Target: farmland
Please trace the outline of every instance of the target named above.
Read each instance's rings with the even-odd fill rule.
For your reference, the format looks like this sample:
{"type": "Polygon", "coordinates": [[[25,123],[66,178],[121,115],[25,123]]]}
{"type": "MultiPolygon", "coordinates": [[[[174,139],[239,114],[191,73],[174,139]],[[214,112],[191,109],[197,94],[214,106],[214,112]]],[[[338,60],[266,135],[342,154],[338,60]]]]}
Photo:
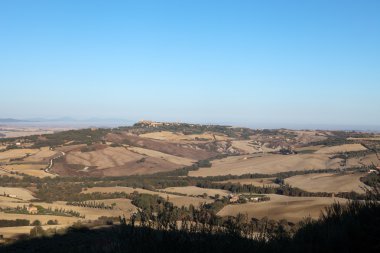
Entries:
{"type": "Polygon", "coordinates": [[[234,205],[229,205],[223,208],[217,215],[228,216],[230,215],[235,216],[239,213],[247,214],[250,217],[255,217],[260,219],[264,217],[277,220],[284,219],[295,222],[303,220],[305,218],[310,217],[315,219],[319,217],[321,210],[335,202],[335,201],[345,203],[347,200],[336,198],[321,198],[315,197],[311,198],[307,197],[291,197],[269,194],[271,200],[267,202],[242,204],[238,206],[234,205]]]}
{"type": "MultiPolygon", "coordinates": [[[[377,139],[368,133],[274,129],[257,130],[237,127],[170,123],[141,122],[132,126],[109,129],[80,129],[0,141],[1,145],[0,158],[0,210],[1,219],[14,221],[20,219],[26,220],[31,224],[38,219],[43,229],[64,228],[79,223],[89,226],[113,224],[122,221],[119,217],[123,217],[129,222],[135,219],[139,222],[144,222],[144,213],[158,213],[167,210],[177,214],[182,213],[182,217],[197,217],[196,212],[207,212],[206,217],[215,215],[223,221],[231,216],[236,217],[240,214],[247,214],[249,218],[281,220],[285,219],[295,224],[307,217],[317,219],[324,208],[337,201],[345,205],[349,199],[364,199],[363,182],[374,182],[377,168],[380,164],[377,139]]],[[[16,227],[1,227],[0,232],[7,239],[29,233],[33,225],[16,227]]]]}
{"type": "Polygon", "coordinates": [[[286,179],[285,182],[292,186],[311,192],[332,192],[332,193],[353,191],[361,193],[365,191],[362,189],[366,186],[359,179],[367,174],[365,173],[358,173],[336,174],[327,173],[325,174],[316,174],[300,175],[292,177],[286,179]]]}
{"type": "MultiPolygon", "coordinates": [[[[139,188],[123,187],[96,187],[90,188],[85,190],[84,193],[90,193],[99,192],[104,193],[123,192],[129,194],[135,192],[153,195],[157,195],[165,199],[169,199],[173,204],[179,207],[184,206],[190,206],[188,205],[198,206],[202,203],[209,203],[213,201],[206,198],[188,196],[184,193],[189,189],[185,189],[187,188],[177,190],[168,188],[162,191],[152,191],[139,188]],[[182,193],[186,195],[182,195],[170,194],[172,193],[182,193]]],[[[189,194],[187,195],[201,195],[204,194],[189,194]]],[[[202,189],[199,189],[198,193],[202,192],[202,189]]],[[[214,191],[217,192],[224,192],[222,191],[214,191]]]]}
{"type": "Polygon", "coordinates": [[[235,156],[215,161],[213,163],[211,168],[202,168],[197,171],[191,171],[188,176],[197,176],[201,177],[227,175],[241,175],[249,173],[253,173],[272,174],[281,172],[303,170],[314,170],[328,168],[339,168],[341,160],[337,158],[335,159],[330,159],[329,155],[325,154],[301,154],[285,156],[278,154],[273,155],[271,154],[259,154],[261,155],[241,156],[235,156]]]}

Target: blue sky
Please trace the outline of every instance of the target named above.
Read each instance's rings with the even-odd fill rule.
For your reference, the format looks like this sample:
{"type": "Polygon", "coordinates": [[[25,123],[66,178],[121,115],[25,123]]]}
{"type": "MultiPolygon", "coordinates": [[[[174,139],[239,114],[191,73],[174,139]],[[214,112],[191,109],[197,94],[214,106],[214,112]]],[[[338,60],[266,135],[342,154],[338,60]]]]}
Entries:
{"type": "Polygon", "coordinates": [[[60,117],[65,116],[80,118],[98,117],[105,118],[144,119],[234,124],[239,125],[278,127],[331,125],[336,126],[380,126],[380,1],[318,0],[312,1],[194,1],[67,1],[31,1],[5,0],[0,2],[0,118],[60,117]]]}

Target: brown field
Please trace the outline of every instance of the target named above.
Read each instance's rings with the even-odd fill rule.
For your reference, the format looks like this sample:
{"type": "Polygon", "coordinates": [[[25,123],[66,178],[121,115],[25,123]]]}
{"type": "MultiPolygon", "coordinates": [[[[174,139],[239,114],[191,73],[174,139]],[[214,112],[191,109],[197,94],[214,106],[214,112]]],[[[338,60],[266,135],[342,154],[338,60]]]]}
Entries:
{"type": "Polygon", "coordinates": [[[170,192],[178,193],[196,196],[202,195],[205,193],[209,196],[214,196],[217,194],[219,194],[221,196],[227,196],[230,192],[226,190],[214,189],[201,188],[194,186],[188,186],[184,187],[171,187],[163,189],[163,191],[170,192]]]}
{"type": "Polygon", "coordinates": [[[378,156],[375,154],[371,154],[363,157],[357,158],[352,158],[348,159],[347,163],[347,167],[364,166],[369,166],[371,165],[380,166],[380,155],[378,156]]]}
{"type": "MultiPolygon", "coordinates": [[[[0,218],[12,220],[17,219],[26,219],[32,222],[35,220],[40,220],[42,224],[46,224],[48,220],[57,220],[60,226],[58,227],[66,227],[78,221],[96,220],[102,216],[113,217],[124,216],[128,219],[132,213],[137,211],[137,209],[131,202],[131,200],[125,199],[108,199],[104,200],[96,200],[97,203],[104,203],[108,205],[115,203],[116,205],[112,210],[84,207],[80,207],[68,205],[63,201],[59,201],[51,203],[37,202],[33,202],[34,205],[38,205],[47,208],[56,209],[54,208],[77,211],[85,218],[48,215],[20,214],[4,213],[0,212],[0,218]]],[[[0,207],[20,207],[29,205],[32,202],[22,201],[12,198],[0,196],[0,207]]],[[[23,232],[26,228],[26,232],[28,235],[32,226],[23,228],[18,227],[0,228],[0,234],[4,233],[7,238],[23,232]]],[[[49,226],[43,226],[44,228],[49,226]]]]}
{"type": "Polygon", "coordinates": [[[189,144],[183,144],[183,145],[176,143],[171,143],[166,141],[162,141],[140,137],[141,136],[136,136],[126,133],[117,134],[115,133],[107,134],[107,141],[118,143],[124,143],[126,142],[132,146],[140,147],[161,152],[172,155],[191,159],[196,160],[200,160],[207,159],[216,155],[216,153],[208,151],[193,147],[189,144]]]}
{"type": "Polygon", "coordinates": [[[121,176],[136,175],[151,174],[159,172],[166,172],[174,170],[181,167],[180,165],[174,164],[162,159],[158,158],[150,157],[146,157],[143,162],[136,161],[132,161],[118,167],[114,167],[102,170],[103,176],[121,176]]]}
{"type": "Polygon", "coordinates": [[[32,176],[43,178],[44,177],[53,177],[55,176],[49,173],[46,173],[43,169],[47,167],[47,165],[45,164],[12,164],[3,166],[2,167],[7,170],[25,174],[32,176]]]}
{"type": "MultiPolygon", "coordinates": [[[[29,235],[31,230],[34,227],[32,226],[21,226],[17,227],[0,227],[0,234],[3,235],[4,238],[11,238],[16,237],[22,235],[29,235]]],[[[59,229],[67,227],[67,225],[44,225],[41,227],[45,230],[50,229],[59,229]]]]}
{"type": "Polygon", "coordinates": [[[41,170],[39,169],[44,168],[48,165],[44,164],[26,164],[22,163],[24,164],[15,164],[3,165],[2,167],[5,169],[12,171],[12,170],[17,171],[23,172],[21,171],[25,170],[41,170]]]}
{"type": "Polygon", "coordinates": [[[335,146],[329,147],[324,147],[315,152],[315,153],[326,154],[342,153],[345,152],[360,151],[367,150],[365,147],[360,144],[344,144],[342,145],[335,146]]]}
{"type": "Polygon", "coordinates": [[[16,178],[22,179],[23,177],[20,175],[15,174],[11,173],[9,173],[0,169],[0,177],[4,176],[16,178]]]}
{"type": "Polygon", "coordinates": [[[147,149],[136,147],[128,147],[127,149],[131,151],[139,154],[144,155],[151,157],[162,159],[167,161],[171,163],[177,164],[183,166],[188,166],[192,165],[192,164],[197,161],[191,159],[175,156],[167,154],[157,151],[147,149]]]}
{"type": "Polygon", "coordinates": [[[67,210],[71,210],[76,211],[85,216],[85,220],[96,220],[100,217],[103,216],[116,217],[125,215],[128,219],[133,211],[134,212],[138,209],[133,205],[132,205],[130,200],[126,199],[111,199],[109,200],[96,200],[95,202],[99,203],[104,202],[105,204],[109,204],[116,203],[116,207],[112,210],[100,209],[99,208],[81,207],[66,205],[66,202],[60,201],[55,202],[50,204],[51,203],[33,203],[33,204],[42,206],[45,208],[51,207],[53,209],[57,208],[59,209],[61,208],[67,210]]]}
{"type": "MultiPolygon", "coordinates": [[[[37,205],[41,206],[45,208],[71,210],[79,212],[83,216],[85,216],[84,219],[76,217],[55,216],[47,215],[38,215],[12,214],[7,214],[4,218],[11,219],[10,217],[18,218],[19,217],[24,216],[24,219],[28,219],[32,221],[39,219],[43,223],[53,218],[58,220],[60,224],[70,224],[78,220],[97,220],[100,216],[116,217],[125,215],[128,219],[132,213],[137,211],[137,209],[132,203],[131,205],[131,200],[125,199],[107,199],[105,200],[97,200],[94,202],[100,203],[104,203],[110,205],[114,203],[117,205],[111,210],[86,207],[81,207],[68,205],[63,201],[59,201],[51,203],[39,202],[33,202],[33,205],[37,205]]],[[[20,201],[16,201],[10,198],[3,197],[0,200],[0,207],[21,207],[25,205],[28,205],[32,202],[20,201]]],[[[1,213],[0,217],[4,217],[1,213]]]]}
{"type": "Polygon", "coordinates": [[[233,148],[237,149],[243,152],[243,153],[250,154],[255,153],[259,153],[263,152],[262,147],[257,145],[252,144],[252,140],[235,140],[231,142],[233,148]]]}
{"type": "Polygon", "coordinates": [[[85,220],[78,217],[67,217],[63,216],[45,215],[24,214],[17,214],[0,212],[0,215],[1,219],[11,220],[20,219],[26,219],[31,221],[32,222],[36,220],[40,220],[42,224],[46,224],[48,220],[57,220],[60,225],[70,225],[80,220],[82,221],[85,220]]]}
{"type": "Polygon", "coordinates": [[[327,139],[327,137],[323,134],[316,131],[310,130],[311,131],[303,130],[301,131],[290,131],[293,133],[297,134],[297,136],[296,138],[298,143],[307,143],[321,141],[327,139]]]}
{"type": "Polygon", "coordinates": [[[56,150],[62,152],[66,152],[64,153],[71,151],[80,151],[80,149],[87,146],[86,144],[75,144],[77,145],[72,145],[57,147],[56,150]]]}
{"type": "Polygon", "coordinates": [[[303,170],[307,170],[331,168],[339,168],[341,159],[330,159],[328,154],[304,154],[290,155],[268,154],[260,154],[262,155],[240,156],[234,156],[225,158],[220,160],[216,160],[212,162],[212,168],[201,168],[196,171],[190,171],[188,176],[200,177],[224,175],[241,175],[249,173],[254,173],[271,174],[281,172],[303,170]]]}
{"type": "Polygon", "coordinates": [[[42,147],[42,148],[32,155],[24,159],[23,160],[23,161],[30,162],[47,162],[58,153],[55,151],[50,150],[49,147],[42,147]]]}
{"type": "Polygon", "coordinates": [[[363,187],[366,186],[359,179],[367,174],[365,173],[352,173],[342,174],[324,173],[322,174],[315,174],[299,175],[295,176],[285,179],[285,182],[292,186],[297,187],[306,191],[313,192],[329,192],[333,193],[342,192],[347,192],[354,191],[360,193],[364,193],[363,187]]]}
{"type": "Polygon", "coordinates": [[[40,151],[37,149],[12,149],[2,152],[0,152],[0,161],[7,162],[9,162],[10,159],[20,158],[24,157],[28,154],[32,155],[40,151]]]}
{"type": "Polygon", "coordinates": [[[342,203],[346,203],[348,200],[337,198],[307,197],[291,197],[272,194],[267,194],[272,199],[266,202],[229,205],[226,206],[217,214],[223,216],[228,216],[230,215],[235,216],[240,213],[247,214],[249,218],[255,217],[260,219],[264,217],[277,220],[284,219],[294,222],[300,221],[307,217],[310,217],[316,219],[320,216],[321,211],[326,207],[332,204],[336,201],[342,203]]]}
{"type": "Polygon", "coordinates": [[[85,193],[100,192],[108,193],[119,192],[132,193],[136,191],[140,193],[144,193],[154,195],[158,195],[166,199],[169,197],[169,201],[173,203],[176,206],[180,207],[184,206],[188,206],[191,204],[197,207],[198,206],[202,203],[210,203],[213,201],[212,200],[208,198],[206,199],[197,197],[181,196],[172,194],[168,194],[163,192],[159,192],[151,191],[139,188],[123,187],[92,187],[94,188],[89,188],[81,192],[85,193]]]}
{"type": "Polygon", "coordinates": [[[314,152],[319,150],[323,147],[325,146],[319,145],[317,146],[310,146],[302,147],[298,147],[294,149],[297,152],[302,152],[309,151],[310,153],[314,153],[314,152]]]}
{"type": "Polygon", "coordinates": [[[143,158],[143,156],[127,150],[123,147],[108,147],[106,148],[89,152],[74,151],[67,154],[66,159],[67,163],[72,164],[80,164],[84,166],[95,166],[99,169],[103,169],[113,167],[121,166],[129,162],[137,160],[143,158]]]}
{"type": "Polygon", "coordinates": [[[5,194],[3,193],[10,195],[16,195],[16,199],[17,198],[24,200],[30,200],[34,199],[34,198],[32,194],[29,190],[22,188],[3,187],[1,187],[0,185],[0,194],[5,194]]]}
{"type": "Polygon", "coordinates": [[[158,140],[169,141],[173,142],[190,141],[196,141],[197,139],[201,139],[209,141],[217,140],[220,141],[224,141],[229,139],[227,136],[219,134],[208,133],[198,134],[185,135],[181,133],[177,133],[166,131],[162,131],[158,132],[155,132],[143,134],[139,135],[144,138],[148,138],[158,140]]]}
{"type": "MultiPolygon", "coordinates": [[[[188,163],[189,160],[185,159],[181,160],[180,156],[177,160],[174,156],[166,155],[167,160],[160,157],[149,157],[127,149],[126,147],[107,147],[107,146],[95,151],[88,152],[74,151],[68,152],[65,158],[67,164],[73,164],[82,165],[81,171],[88,175],[93,175],[91,170],[99,170],[94,173],[99,173],[104,176],[121,176],[141,174],[149,174],[173,170],[184,166],[173,163],[168,160],[174,160],[188,163]],[[85,173],[85,167],[94,167],[90,170],[85,173]]],[[[57,171],[55,167],[54,170],[59,174],[65,174],[63,171],[57,171]]],[[[155,153],[154,156],[158,156],[160,154],[155,153]]],[[[70,168],[65,167],[66,171],[70,168]]],[[[149,154],[149,151],[145,152],[149,154]]]]}
{"type": "Polygon", "coordinates": [[[275,178],[246,178],[242,179],[231,179],[223,181],[218,182],[221,183],[229,183],[227,182],[234,183],[239,183],[243,185],[253,185],[258,187],[262,187],[264,186],[269,187],[267,186],[274,187],[278,187],[279,185],[274,183],[273,181],[275,178]]]}

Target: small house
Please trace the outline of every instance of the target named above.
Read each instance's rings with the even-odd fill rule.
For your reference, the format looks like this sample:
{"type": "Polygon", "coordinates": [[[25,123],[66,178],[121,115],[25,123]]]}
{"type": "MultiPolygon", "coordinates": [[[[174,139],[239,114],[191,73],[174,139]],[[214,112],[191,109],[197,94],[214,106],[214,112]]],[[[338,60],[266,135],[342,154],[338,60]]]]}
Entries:
{"type": "Polygon", "coordinates": [[[237,195],[233,196],[231,196],[229,200],[231,202],[229,203],[234,203],[238,202],[239,198],[239,196],[237,195]]]}
{"type": "Polygon", "coordinates": [[[37,214],[38,212],[38,211],[37,207],[33,206],[34,205],[29,205],[27,209],[27,211],[31,214],[37,214]]]}

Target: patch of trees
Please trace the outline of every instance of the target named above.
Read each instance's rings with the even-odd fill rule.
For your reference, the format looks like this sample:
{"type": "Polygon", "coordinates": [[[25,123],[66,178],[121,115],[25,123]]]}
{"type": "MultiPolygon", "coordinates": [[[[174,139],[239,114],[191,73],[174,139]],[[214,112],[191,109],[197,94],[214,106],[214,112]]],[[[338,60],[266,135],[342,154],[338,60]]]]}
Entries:
{"type": "MultiPolygon", "coordinates": [[[[234,193],[244,193],[267,194],[275,194],[287,196],[298,197],[332,197],[333,195],[332,193],[324,192],[308,192],[292,186],[285,184],[278,186],[280,187],[266,186],[262,187],[251,185],[245,185],[247,184],[241,185],[240,183],[236,184],[230,183],[231,182],[225,183],[220,183],[204,182],[202,183],[198,183],[197,186],[202,188],[221,189],[230,191],[234,193]]],[[[345,198],[354,200],[365,199],[365,195],[354,192],[341,192],[334,195],[337,197],[345,198]]]]}
{"type": "Polygon", "coordinates": [[[162,131],[168,131],[181,133],[187,135],[198,134],[202,134],[206,132],[213,132],[227,135],[228,137],[237,138],[241,138],[246,139],[253,134],[254,134],[254,130],[247,128],[233,128],[229,126],[213,125],[203,125],[182,123],[178,124],[166,124],[154,127],[145,124],[137,123],[131,127],[127,127],[119,128],[120,130],[129,131],[138,134],[153,132],[162,131]]]}
{"type": "Polygon", "coordinates": [[[84,147],[79,150],[82,152],[82,153],[96,151],[96,147],[89,145],[88,145],[84,147]]]}
{"type": "Polygon", "coordinates": [[[115,205],[108,205],[103,202],[90,201],[86,201],[72,202],[70,201],[65,204],[74,206],[83,207],[93,208],[109,210],[113,210],[115,205]]]}
{"type": "Polygon", "coordinates": [[[42,139],[40,136],[29,136],[24,138],[34,143],[33,147],[38,148],[48,146],[53,147],[63,145],[67,142],[71,141],[72,143],[69,145],[80,144],[89,144],[102,142],[106,134],[112,132],[112,129],[104,129],[101,128],[97,129],[87,129],[71,130],[59,132],[51,134],[46,134],[42,135],[42,139]]]}
{"type": "Polygon", "coordinates": [[[360,178],[360,181],[367,185],[368,186],[373,187],[380,184],[380,175],[376,173],[370,173],[365,176],[360,178]]]}
{"type": "Polygon", "coordinates": [[[4,213],[25,214],[49,215],[59,216],[76,217],[82,217],[79,212],[71,210],[67,210],[62,208],[50,208],[52,207],[45,208],[41,206],[36,206],[38,212],[34,213],[30,213],[27,207],[24,205],[25,206],[10,207],[0,208],[0,211],[3,211],[4,213]]]}
{"type": "MultiPolygon", "coordinates": [[[[195,253],[221,252],[219,253],[239,252],[246,253],[250,252],[269,253],[281,252],[286,253],[311,252],[315,253],[336,252],[378,252],[380,245],[378,238],[380,223],[380,202],[367,201],[365,202],[351,202],[347,205],[335,204],[325,210],[324,214],[317,220],[306,219],[297,224],[285,220],[275,221],[265,219],[248,219],[246,215],[241,214],[236,217],[219,218],[204,210],[200,209],[188,216],[173,210],[171,205],[164,206],[156,213],[145,213],[135,219],[134,222],[139,218],[139,226],[122,218],[121,225],[98,229],[90,229],[76,226],[63,234],[57,234],[52,237],[39,237],[34,239],[21,241],[8,245],[0,246],[0,251],[19,253],[33,252],[80,253],[84,251],[89,253],[112,252],[135,252],[170,253],[174,252],[195,253]],[[174,224],[171,219],[179,219],[183,222],[174,224]]],[[[38,226],[31,230],[31,237],[49,234],[38,226]]]]}
{"type": "Polygon", "coordinates": [[[28,226],[30,225],[30,221],[25,219],[21,219],[11,220],[0,219],[0,227],[11,227],[24,226],[28,226]]]}
{"type": "Polygon", "coordinates": [[[331,157],[331,159],[339,158],[341,159],[358,158],[364,157],[368,155],[373,154],[376,152],[372,150],[364,150],[362,151],[357,151],[345,152],[337,154],[331,157]]]}
{"type": "MultiPolygon", "coordinates": [[[[181,231],[196,232],[200,233],[204,232],[213,233],[225,232],[229,229],[239,236],[243,236],[247,238],[253,238],[257,232],[261,232],[264,228],[268,232],[272,233],[281,222],[279,222],[265,218],[261,220],[255,219],[249,220],[247,216],[240,214],[236,217],[221,217],[217,215],[217,212],[229,203],[227,198],[217,200],[213,203],[207,204],[203,204],[196,208],[192,204],[188,207],[184,207],[179,208],[175,206],[167,200],[157,195],[141,194],[136,193],[132,198],[132,203],[139,208],[137,213],[133,215],[129,221],[130,226],[134,226],[136,222],[142,226],[162,230],[181,231]]],[[[296,227],[294,223],[284,222],[291,226],[289,229],[295,232],[296,227]]],[[[126,224],[126,218],[120,217],[120,222],[126,224]]]]}
{"type": "Polygon", "coordinates": [[[58,220],[48,220],[46,224],[49,225],[58,225],[58,223],[59,225],[58,220]]]}

